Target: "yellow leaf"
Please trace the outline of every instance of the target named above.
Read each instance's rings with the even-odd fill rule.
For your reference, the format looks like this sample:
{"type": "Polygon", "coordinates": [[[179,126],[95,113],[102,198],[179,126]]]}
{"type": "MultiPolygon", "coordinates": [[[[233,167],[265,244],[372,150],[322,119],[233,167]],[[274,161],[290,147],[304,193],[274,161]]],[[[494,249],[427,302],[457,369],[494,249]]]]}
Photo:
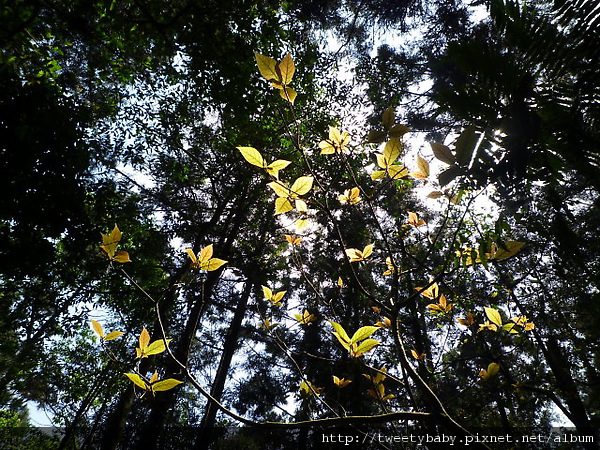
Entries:
{"type": "Polygon", "coordinates": [[[150,341],[150,336],[148,332],[144,326],[143,329],[139,337],[139,347],[142,351],[146,349],[147,348],[150,341]]]}
{"type": "Polygon", "coordinates": [[[286,160],[276,160],[270,164],[265,168],[268,173],[276,178],[278,177],[278,172],[286,168],[291,162],[286,160]]]}
{"type": "Polygon", "coordinates": [[[373,349],[380,344],[379,342],[373,339],[365,339],[352,353],[351,351],[352,356],[357,357],[359,357],[367,353],[373,349]]]}
{"type": "Polygon", "coordinates": [[[353,262],[361,261],[364,259],[363,256],[362,252],[360,250],[353,248],[352,248],[344,250],[346,254],[352,263],[353,262]]]}
{"type": "Polygon", "coordinates": [[[126,376],[136,385],[142,389],[147,390],[148,390],[148,386],[142,378],[138,375],[134,373],[125,373],[126,376]]]}
{"type": "Polygon", "coordinates": [[[347,380],[343,378],[341,378],[341,379],[334,375],[333,378],[333,380],[334,384],[340,388],[343,388],[350,384],[353,381],[351,380],[347,380]]]}
{"type": "Polygon", "coordinates": [[[110,241],[109,243],[117,243],[121,240],[122,236],[122,234],[119,229],[117,225],[115,223],[115,226],[108,237],[110,241]]]}
{"type": "Polygon", "coordinates": [[[430,299],[437,299],[439,295],[439,287],[437,283],[432,283],[429,287],[423,290],[423,288],[421,287],[416,287],[415,290],[416,290],[423,296],[430,299]]]}
{"type": "Polygon", "coordinates": [[[198,260],[195,254],[192,249],[189,248],[185,249],[185,250],[189,256],[192,262],[192,265],[195,266],[198,264],[198,260]]]}
{"type": "Polygon", "coordinates": [[[212,258],[203,266],[201,266],[201,270],[212,271],[219,269],[222,265],[226,264],[228,261],[223,260],[218,258],[212,258]]]}
{"type": "Polygon", "coordinates": [[[273,294],[271,289],[263,285],[261,285],[262,291],[263,289],[263,294],[267,300],[270,300],[272,298],[273,294]]]}
{"type": "Polygon", "coordinates": [[[374,181],[383,179],[386,175],[386,171],[374,171],[371,175],[371,179],[374,181]]]}
{"type": "Polygon", "coordinates": [[[298,314],[295,314],[294,317],[298,322],[304,325],[310,325],[312,322],[316,320],[316,317],[312,314],[307,311],[306,309],[302,315],[298,314]]]}
{"type": "Polygon", "coordinates": [[[490,321],[499,327],[503,326],[502,325],[502,319],[500,313],[495,309],[487,307],[484,307],[485,312],[490,321]]]}
{"type": "MultiPolygon", "coordinates": [[[[160,354],[166,350],[165,342],[162,338],[153,342],[146,347],[143,351],[144,355],[148,356],[156,354],[160,354]]],[[[167,345],[171,340],[172,339],[167,339],[166,341],[167,345]]]]}
{"type": "Polygon", "coordinates": [[[386,168],[393,164],[400,155],[401,151],[401,145],[400,140],[396,138],[391,138],[386,144],[384,148],[383,155],[383,159],[381,162],[384,164],[379,167],[386,168]]]}
{"type": "Polygon", "coordinates": [[[285,213],[293,209],[293,206],[289,198],[279,197],[275,200],[275,215],[285,213]]]}
{"type": "Polygon", "coordinates": [[[296,199],[295,202],[295,206],[297,211],[300,212],[308,212],[308,208],[306,202],[300,199],[296,199]]]}
{"type": "Polygon", "coordinates": [[[337,284],[340,289],[344,287],[344,283],[341,277],[338,277],[337,284]]]}
{"type": "Polygon", "coordinates": [[[261,168],[266,168],[266,162],[262,156],[259,151],[252,147],[236,147],[241,153],[244,158],[251,164],[257,166],[261,168]]]}
{"type": "Polygon", "coordinates": [[[291,194],[290,189],[286,186],[280,181],[276,180],[278,181],[273,181],[267,184],[275,193],[278,197],[285,198],[289,197],[291,194]]]}
{"type": "Polygon", "coordinates": [[[285,237],[288,243],[289,243],[292,245],[298,245],[302,240],[302,238],[300,237],[294,237],[290,235],[285,235],[285,237]]]}
{"type": "Polygon", "coordinates": [[[364,326],[360,328],[353,334],[353,335],[350,340],[351,343],[356,343],[365,339],[369,337],[374,333],[379,330],[379,327],[373,326],[364,326]]]}
{"type": "Polygon", "coordinates": [[[391,179],[398,179],[406,177],[409,173],[407,168],[405,166],[401,165],[394,165],[396,164],[392,165],[387,168],[387,172],[391,179]]]}
{"type": "Polygon", "coordinates": [[[336,152],[340,152],[339,153],[347,151],[346,145],[348,145],[350,141],[351,137],[347,132],[341,132],[338,128],[329,126],[329,136],[328,140],[320,141],[319,146],[321,149],[321,154],[332,154],[336,152]]]}
{"type": "Polygon", "coordinates": [[[343,195],[338,196],[338,200],[343,204],[347,204],[354,205],[359,203],[363,200],[360,196],[360,189],[357,187],[353,187],[355,188],[345,190],[343,195]]]}
{"type": "Polygon", "coordinates": [[[280,78],[276,70],[277,62],[273,59],[255,52],[255,56],[260,74],[268,81],[280,81],[280,78]]]}
{"type": "Polygon", "coordinates": [[[155,382],[155,383],[151,385],[151,389],[156,392],[169,390],[183,383],[181,381],[174,379],[170,378],[161,381],[155,382]]]}
{"type": "Polygon", "coordinates": [[[91,319],[91,321],[94,331],[102,338],[106,337],[105,336],[102,325],[97,321],[93,319],[91,319]]]}
{"type": "Polygon", "coordinates": [[[524,242],[510,241],[505,241],[501,247],[497,249],[497,250],[493,256],[493,259],[502,260],[510,258],[518,253],[525,243],[524,242]]]}
{"type": "Polygon", "coordinates": [[[419,220],[419,219],[416,213],[412,212],[408,212],[408,216],[407,224],[417,227],[424,225],[426,224],[423,220],[419,220]]]}
{"type": "Polygon", "coordinates": [[[201,266],[208,262],[211,258],[213,254],[213,244],[210,244],[202,249],[199,254],[198,257],[199,262],[201,266]]]}
{"type": "Polygon", "coordinates": [[[313,176],[302,176],[297,179],[292,185],[290,189],[294,195],[303,195],[309,192],[312,187],[313,181],[313,176]]]}
{"type": "Polygon", "coordinates": [[[117,251],[114,256],[113,260],[120,263],[124,263],[131,262],[128,252],[124,251],[117,251]]]}
{"type": "Polygon", "coordinates": [[[113,340],[124,334],[124,332],[118,331],[112,331],[106,335],[105,340],[108,341],[113,340]]]}
{"type": "Polygon", "coordinates": [[[295,66],[292,58],[289,53],[277,64],[276,68],[279,72],[281,76],[280,80],[284,85],[288,85],[291,81],[293,77],[295,70],[295,66]]]}
{"type": "Polygon", "coordinates": [[[371,244],[370,244],[366,246],[365,247],[362,252],[363,256],[364,259],[368,258],[373,252],[373,247],[375,247],[371,244]]]}
{"type": "Polygon", "coordinates": [[[155,383],[158,379],[158,374],[156,370],[153,375],[151,377],[149,381],[150,384],[155,383]]]}
{"type": "Polygon", "coordinates": [[[293,89],[289,87],[286,86],[279,90],[280,94],[280,95],[283,99],[288,101],[292,104],[294,102],[297,96],[297,92],[293,89]]]}
{"type": "Polygon", "coordinates": [[[303,218],[295,221],[295,227],[296,231],[300,231],[308,227],[309,223],[310,223],[308,219],[304,218],[303,218]]]}

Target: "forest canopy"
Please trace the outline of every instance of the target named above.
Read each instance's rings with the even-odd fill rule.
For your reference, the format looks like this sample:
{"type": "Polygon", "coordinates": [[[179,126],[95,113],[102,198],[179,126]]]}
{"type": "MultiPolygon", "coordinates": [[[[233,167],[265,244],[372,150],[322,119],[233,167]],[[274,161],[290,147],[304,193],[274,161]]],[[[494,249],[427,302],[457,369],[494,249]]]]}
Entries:
{"type": "Polygon", "coordinates": [[[478,441],[477,436],[549,433],[555,425],[571,426],[573,448],[598,448],[600,421],[600,197],[600,83],[600,10],[594,0],[400,0],[254,1],[162,0],[90,1],[4,0],[0,9],[0,259],[0,441],[12,448],[108,449],[233,448],[299,449],[343,445],[332,437],[351,436],[376,448],[409,448],[373,436],[454,436],[485,448],[507,448],[478,441]],[[48,413],[56,434],[41,434],[29,414],[32,407],[48,413]]]}

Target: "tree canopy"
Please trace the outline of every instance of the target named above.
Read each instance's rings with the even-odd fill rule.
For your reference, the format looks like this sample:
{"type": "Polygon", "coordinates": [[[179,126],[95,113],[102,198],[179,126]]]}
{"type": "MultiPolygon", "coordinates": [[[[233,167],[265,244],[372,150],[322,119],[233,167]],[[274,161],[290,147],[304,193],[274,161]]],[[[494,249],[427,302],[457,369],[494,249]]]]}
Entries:
{"type": "Polygon", "coordinates": [[[573,427],[569,447],[597,448],[600,415],[599,334],[600,301],[598,76],[600,11],[592,0],[396,1],[92,1],[2,1],[0,40],[0,233],[2,237],[0,275],[0,439],[12,448],[308,448],[368,442],[374,448],[406,448],[391,436],[455,436],[463,443],[499,449],[479,435],[548,435],[555,424],[573,427]],[[51,438],[29,428],[27,404],[48,411],[60,432],[51,438]]]}

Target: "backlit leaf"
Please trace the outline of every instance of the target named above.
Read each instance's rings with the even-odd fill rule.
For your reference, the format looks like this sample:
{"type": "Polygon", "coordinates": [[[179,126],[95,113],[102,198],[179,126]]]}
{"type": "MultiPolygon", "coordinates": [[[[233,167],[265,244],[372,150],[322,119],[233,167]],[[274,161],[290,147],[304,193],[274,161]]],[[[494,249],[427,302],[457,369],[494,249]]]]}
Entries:
{"type": "Polygon", "coordinates": [[[395,115],[393,106],[389,106],[384,112],[382,116],[382,123],[384,127],[386,130],[390,130],[393,125],[395,120],[395,115]]]}
{"type": "Polygon", "coordinates": [[[201,267],[201,270],[212,271],[219,269],[222,266],[228,262],[228,261],[223,260],[218,258],[211,258],[205,265],[201,267]]]}
{"type": "Polygon", "coordinates": [[[128,252],[124,251],[117,251],[114,255],[113,260],[120,263],[124,263],[131,262],[128,252]]]}
{"type": "Polygon", "coordinates": [[[384,142],[387,136],[387,133],[382,131],[372,131],[370,132],[369,132],[366,139],[367,143],[380,143],[384,142]]]}
{"type": "Polygon", "coordinates": [[[241,153],[244,158],[251,164],[262,168],[266,168],[266,162],[263,157],[258,150],[252,147],[236,147],[241,153]]]}
{"type": "Polygon", "coordinates": [[[142,389],[146,390],[149,388],[148,387],[144,380],[138,375],[134,373],[125,373],[126,376],[136,385],[142,389]]]}
{"type": "Polygon", "coordinates": [[[106,337],[105,336],[102,325],[97,321],[93,319],[91,319],[91,321],[94,331],[102,338],[106,337]]]}
{"type": "Polygon", "coordinates": [[[433,151],[435,157],[442,162],[447,163],[445,164],[453,165],[456,161],[455,157],[450,148],[442,144],[431,142],[430,141],[430,145],[433,151]]]}
{"type": "Polygon", "coordinates": [[[105,340],[108,341],[113,340],[124,334],[124,332],[118,331],[112,331],[106,335],[105,340]]]}
{"type": "Polygon", "coordinates": [[[507,259],[517,254],[521,249],[525,243],[525,242],[510,241],[506,241],[498,248],[493,256],[493,259],[500,260],[507,259]]]}
{"type": "Polygon", "coordinates": [[[475,148],[479,140],[479,136],[473,126],[466,127],[457,139],[455,145],[456,157],[456,161],[459,166],[467,166],[470,162],[475,148]]]}
{"type": "Polygon", "coordinates": [[[419,176],[414,175],[415,177],[420,178],[426,178],[429,176],[430,172],[429,166],[429,162],[423,158],[419,155],[417,155],[417,163],[419,176]]]}
{"type": "Polygon", "coordinates": [[[387,172],[391,179],[400,179],[408,176],[409,174],[408,170],[405,166],[401,165],[392,165],[387,168],[387,172]]]}
{"type": "MultiPolygon", "coordinates": [[[[160,339],[155,341],[148,345],[148,346],[144,351],[144,355],[148,356],[156,354],[160,354],[166,350],[165,341],[166,340],[160,339]]],[[[166,341],[167,345],[171,340],[172,339],[167,339],[166,341]]]]}
{"type": "Polygon", "coordinates": [[[313,176],[302,176],[297,179],[292,185],[290,189],[294,194],[299,195],[303,195],[309,192],[312,187],[313,181],[313,176]]]}
{"type": "Polygon", "coordinates": [[[341,379],[334,375],[333,376],[333,380],[334,384],[340,388],[344,388],[345,387],[353,381],[351,380],[347,380],[343,378],[341,378],[341,379]]]}
{"type": "Polygon", "coordinates": [[[300,199],[296,199],[295,202],[295,207],[298,212],[308,212],[308,208],[306,202],[300,199]]]}
{"type": "Polygon", "coordinates": [[[280,94],[280,95],[283,99],[288,101],[292,104],[294,102],[297,96],[297,92],[293,89],[287,86],[286,86],[279,90],[280,94]]]}
{"type": "Polygon", "coordinates": [[[502,319],[500,313],[495,309],[487,307],[484,307],[484,308],[486,315],[492,323],[500,327],[502,326],[502,319]]]}
{"type": "Polygon", "coordinates": [[[280,75],[280,80],[284,85],[288,85],[291,81],[295,72],[295,66],[292,58],[289,52],[276,66],[276,71],[278,71],[280,75]]]}
{"type": "Polygon", "coordinates": [[[293,209],[293,206],[289,198],[279,197],[275,200],[275,213],[276,215],[280,214],[285,213],[293,209]]]}
{"type": "Polygon", "coordinates": [[[351,343],[357,343],[367,338],[380,329],[378,328],[380,327],[372,326],[364,326],[360,328],[353,334],[353,335],[350,340],[351,343]]]}
{"type": "Polygon", "coordinates": [[[184,382],[174,379],[171,378],[156,382],[155,383],[151,385],[151,389],[156,392],[169,390],[183,383],[184,382]]]}
{"type": "Polygon", "coordinates": [[[255,52],[255,56],[260,74],[268,81],[274,80],[279,81],[279,75],[277,74],[276,67],[277,63],[275,59],[260,54],[255,52]]]}
{"type": "Polygon", "coordinates": [[[266,168],[267,172],[271,175],[273,175],[276,179],[278,176],[278,172],[286,168],[291,162],[286,160],[276,160],[268,165],[266,168]]]}
{"type": "Polygon", "coordinates": [[[389,129],[389,136],[393,138],[398,138],[411,131],[410,128],[407,127],[403,125],[398,124],[393,126],[389,129]]]}
{"type": "Polygon", "coordinates": [[[350,341],[350,338],[344,328],[338,323],[331,321],[330,322],[330,323],[339,337],[340,338],[347,343],[351,342],[350,341]]]}
{"type": "Polygon", "coordinates": [[[385,163],[385,165],[379,167],[388,167],[395,162],[400,155],[401,151],[401,145],[400,140],[396,138],[391,138],[386,144],[384,148],[383,154],[385,163]]]}
{"type": "Polygon", "coordinates": [[[267,184],[275,193],[278,197],[286,198],[290,196],[291,194],[290,189],[286,186],[280,181],[274,181],[267,184]]]}
{"type": "Polygon", "coordinates": [[[143,329],[139,337],[139,348],[143,350],[146,349],[150,341],[150,336],[148,332],[144,326],[143,329]]]}
{"type": "Polygon", "coordinates": [[[373,339],[366,339],[360,344],[354,352],[354,356],[358,357],[372,350],[372,349],[380,344],[379,342],[373,339]]]}

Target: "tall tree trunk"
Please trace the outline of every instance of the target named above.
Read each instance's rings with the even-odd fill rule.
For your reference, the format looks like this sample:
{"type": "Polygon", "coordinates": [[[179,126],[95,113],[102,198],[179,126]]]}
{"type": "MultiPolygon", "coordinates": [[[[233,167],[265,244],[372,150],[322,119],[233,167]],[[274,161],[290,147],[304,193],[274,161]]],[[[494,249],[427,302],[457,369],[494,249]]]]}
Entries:
{"type": "MultiPolygon", "coordinates": [[[[245,315],[253,284],[251,276],[246,283],[245,287],[238,300],[237,306],[226,337],[223,350],[219,364],[218,369],[212,384],[210,393],[213,398],[220,400],[223,393],[229,371],[234,354],[238,347],[238,342],[242,324],[245,315]]],[[[198,435],[196,439],[195,448],[199,450],[207,449],[212,439],[216,416],[218,409],[214,402],[208,401],[205,410],[198,435]]]]}

